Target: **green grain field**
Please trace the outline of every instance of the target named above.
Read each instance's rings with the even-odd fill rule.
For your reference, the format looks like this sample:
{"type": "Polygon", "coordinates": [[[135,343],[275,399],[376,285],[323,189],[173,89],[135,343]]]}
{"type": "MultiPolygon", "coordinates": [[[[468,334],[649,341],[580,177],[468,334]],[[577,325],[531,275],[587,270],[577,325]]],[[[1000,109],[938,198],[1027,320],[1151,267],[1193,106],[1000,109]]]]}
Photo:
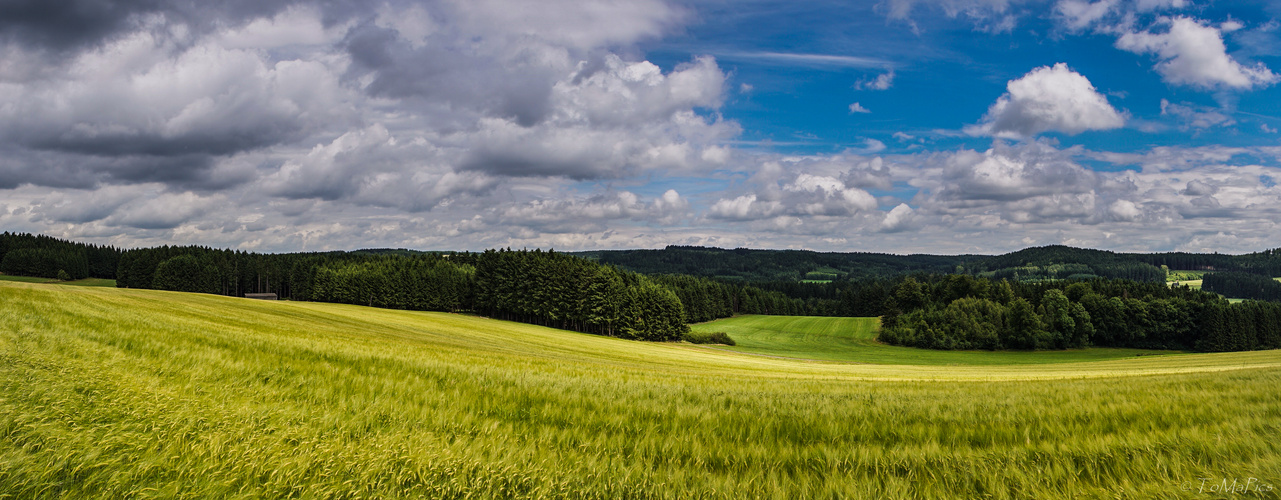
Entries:
{"type": "Polygon", "coordinates": [[[1281,472],[1281,351],[1131,357],[1103,361],[981,365],[817,363],[674,344],[639,343],[454,314],[393,311],[332,304],[255,301],[197,294],[0,282],[0,498],[1179,498],[1216,498],[1215,486],[1246,483],[1255,488],[1232,498],[1277,497],[1281,472]]]}

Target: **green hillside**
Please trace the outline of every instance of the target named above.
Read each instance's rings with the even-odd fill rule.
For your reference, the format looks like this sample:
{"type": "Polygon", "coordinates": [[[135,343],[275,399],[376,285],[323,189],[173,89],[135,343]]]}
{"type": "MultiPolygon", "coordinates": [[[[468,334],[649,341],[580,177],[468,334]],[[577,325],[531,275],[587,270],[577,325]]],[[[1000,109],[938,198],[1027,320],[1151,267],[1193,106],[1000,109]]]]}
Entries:
{"type": "Polygon", "coordinates": [[[0,281],[22,282],[29,283],[52,283],[76,286],[103,287],[116,287],[116,281],[111,279],[93,278],[87,278],[78,280],[66,281],[61,281],[51,278],[46,278],[0,274],[0,281]]]}
{"type": "Polygon", "coordinates": [[[736,342],[736,346],[717,346],[712,348],[753,354],[839,362],[914,365],[988,365],[1066,363],[1130,358],[1141,356],[1183,354],[1177,351],[1112,348],[1096,348],[1040,351],[946,351],[921,349],[883,344],[875,341],[879,321],[875,318],[808,317],[794,316],[756,316],[741,316],[692,325],[691,329],[697,333],[725,332],[736,342]]]}
{"type": "Polygon", "coordinates": [[[1281,351],[1134,357],[1098,362],[984,366],[922,366],[808,362],[711,350],[686,344],[635,342],[456,314],[397,311],[336,304],[256,301],[200,294],[0,282],[0,498],[1069,498],[1202,498],[1190,485],[1199,479],[1281,479],[1281,443],[1275,439],[1281,419],[1281,351]]]}

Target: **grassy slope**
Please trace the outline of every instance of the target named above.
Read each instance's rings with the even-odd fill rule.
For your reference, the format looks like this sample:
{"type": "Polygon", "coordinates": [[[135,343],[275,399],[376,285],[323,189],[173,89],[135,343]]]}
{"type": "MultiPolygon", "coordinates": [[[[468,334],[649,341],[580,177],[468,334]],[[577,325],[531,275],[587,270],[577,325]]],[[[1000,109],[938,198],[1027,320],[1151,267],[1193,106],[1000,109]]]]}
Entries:
{"type": "Polygon", "coordinates": [[[62,284],[75,286],[98,287],[114,288],[118,285],[115,279],[88,278],[84,279],[71,281],[60,283],[62,284]]]}
{"type": "Polygon", "coordinates": [[[817,360],[862,363],[927,365],[990,365],[1068,363],[1130,358],[1140,355],[1171,355],[1179,352],[1131,349],[1097,348],[1056,351],[1016,352],[960,351],[938,351],[886,345],[874,341],[878,320],[874,318],[844,318],[777,316],[752,316],[748,315],[692,325],[692,330],[704,332],[724,331],[735,340],[737,346],[716,346],[711,348],[756,354],[817,360]]]}
{"type": "Polygon", "coordinates": [[[458,315],[379,310],[345,305],[255,301],[196,294],[0,283],[0,469],[0,498],[105,497],[533,497],[804,498],[841,496],[891,498],[1203,497],[1180,487],[1200,477],[1281,479],[1281,394],[1281,353],[1269,351],[1027,366],[955,367],[819,364],[710,351],[674,344],[637,343],[458,315]]]}
{"type": "Polygon", "coordinates": [[[0,281],[5,281],[31,283],[46,283],[61,284],[77,286],[104,287],[116,287],[116,280],[95,278],[89,278],[65,282],[61,282],[55,279],[38,277],[19,276],[0,274],[0,281]]]}
{"type": "Polygon", "coordinates": [[[19,276],[14,275],[0,274],[0,281],[24,282],[27,283],[50,283],[58,281],[55,279],[39,277],[19,276]]]}

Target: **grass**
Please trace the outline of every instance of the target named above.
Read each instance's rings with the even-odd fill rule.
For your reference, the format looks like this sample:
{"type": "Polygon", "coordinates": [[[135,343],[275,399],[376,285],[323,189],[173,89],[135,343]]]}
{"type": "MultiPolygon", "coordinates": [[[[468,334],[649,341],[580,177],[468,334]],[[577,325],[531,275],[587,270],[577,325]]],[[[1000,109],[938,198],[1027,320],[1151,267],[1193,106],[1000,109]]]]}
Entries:
{"type": "Polygon", "coordinates": [[[745,355],[681,344],[631,342],[461,315],[381,310],[345,305],[243,300],[209,295],[0,282],[0,449],[0,498],[1179,498],[1214,497],[1196,492],[1200,479],[1281,486],[1281,352],[1202,354],[1033,365],[926,366],[818,363],[745,355]]]}
{"type": "Polygon", "coordinates": [[[85,279],[62,282],[60,284],[75,286],[96,287],[115,288],[117,284],[116,280],[111,279],[91,278],[87,278],[85,279]]]}
{"type": "Polygon", "coordinates": [[[9,275],[5,274],[0,274],[0,281],[6,281],[30,283],[55,283],[59,280],[48,278],[9,275]]]}
{"type": "Polygon", "coordinates": [[[116,280],[96,278],[89,278],[63,282],[56,279],[39,277],[17,276],[0,274],[0,281],[5,281],[29,283],[54,284],[60,284],[78,286],[101,287],[108,287],[112,288],[116,287],[116,280]]]}
{"type": "Polygon", "coordinates": [[[880,321],[876,318],[845,318],[747,315],[692,325],[693,332],[723,331],[736,341],[736,346],[715,347],[729,351],[814,360],[861,363],[912,365],[990,365],[1068,363],[1131,358],[1139,356],[1184,354],[1178,351],[1106,348],[1075,349],[1059,351],[1016,352],[1004,351],[939,351],[887,345],[874,341],[880,321]]]}

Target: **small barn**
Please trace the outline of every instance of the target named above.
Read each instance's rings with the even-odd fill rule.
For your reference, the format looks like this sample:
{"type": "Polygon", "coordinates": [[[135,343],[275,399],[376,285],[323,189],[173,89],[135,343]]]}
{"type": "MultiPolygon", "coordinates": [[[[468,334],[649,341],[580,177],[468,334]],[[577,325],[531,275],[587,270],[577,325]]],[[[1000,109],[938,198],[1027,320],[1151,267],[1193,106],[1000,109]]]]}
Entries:
{"type": "Polygon", "coordinates": [[[278,297],[276,293],[246,293],[245,298],[261,300],[278,300],[278,297]]]}

